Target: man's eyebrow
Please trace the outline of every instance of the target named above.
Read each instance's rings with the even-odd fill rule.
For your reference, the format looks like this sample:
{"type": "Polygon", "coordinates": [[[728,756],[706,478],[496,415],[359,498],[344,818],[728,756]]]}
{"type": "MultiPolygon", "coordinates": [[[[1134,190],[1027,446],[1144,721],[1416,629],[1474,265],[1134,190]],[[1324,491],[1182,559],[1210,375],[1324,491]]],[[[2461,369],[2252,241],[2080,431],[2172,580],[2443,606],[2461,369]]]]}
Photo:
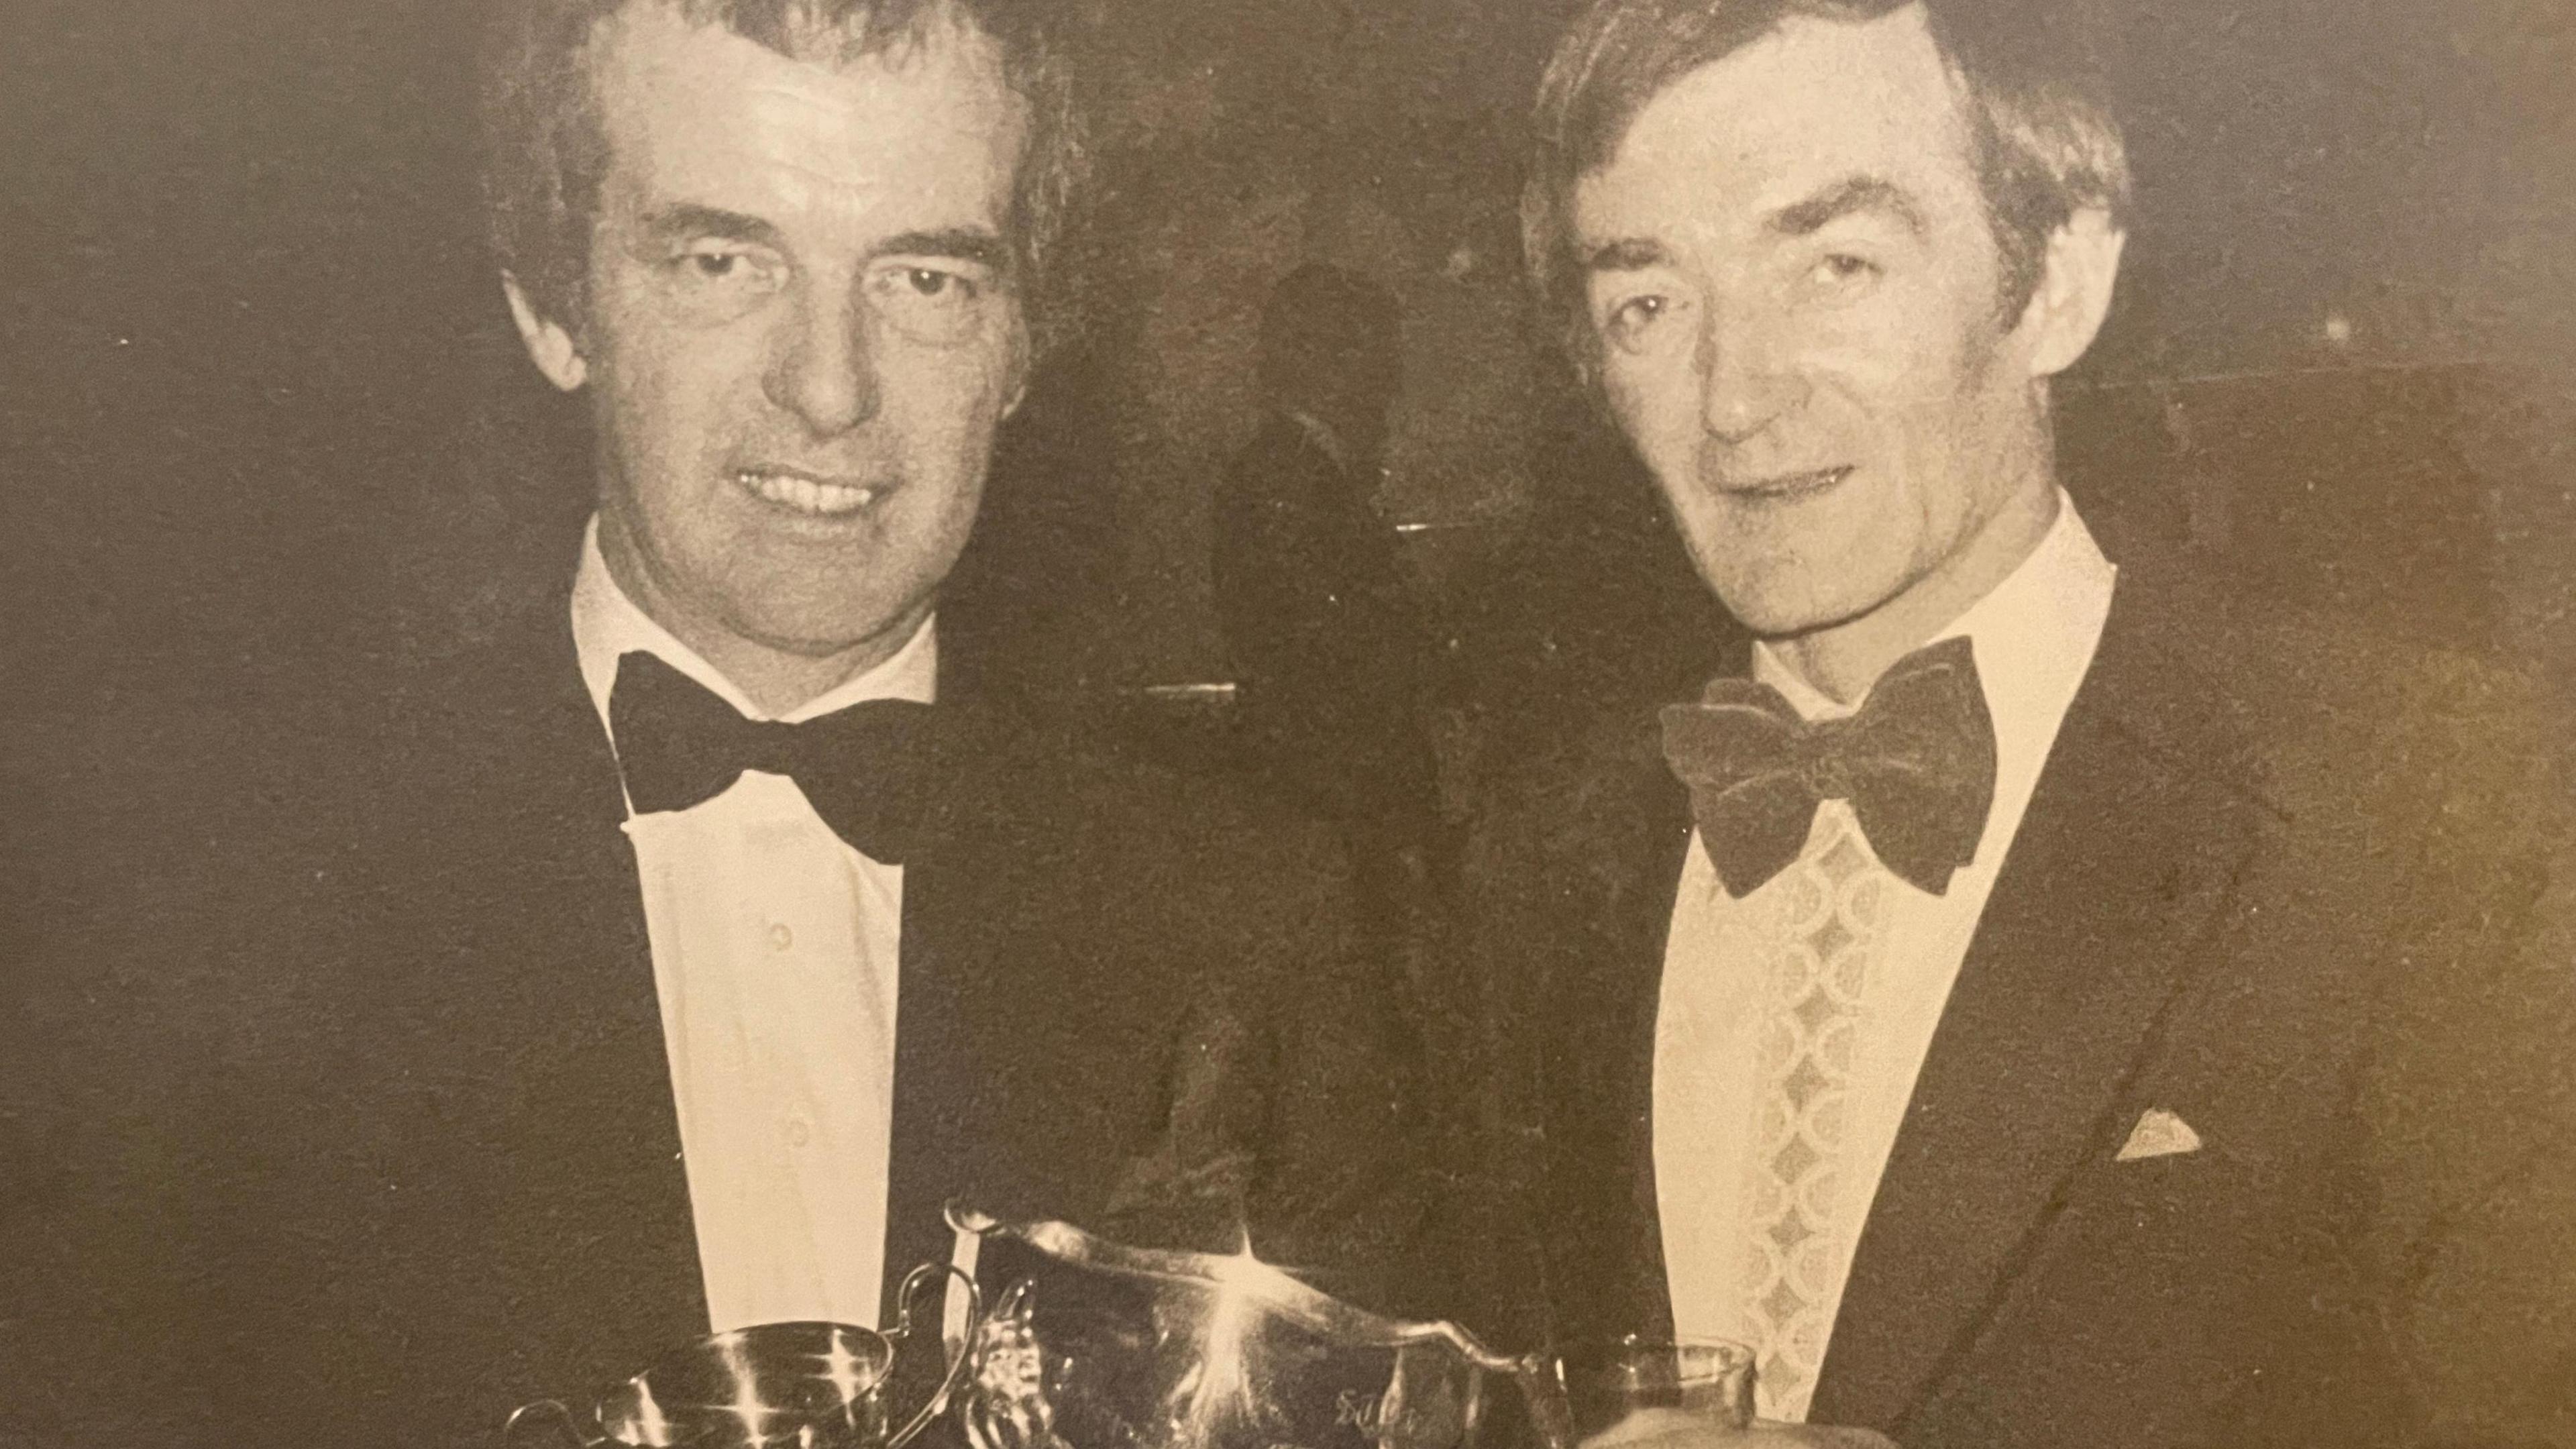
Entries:
{"type": "Polygon", "coordinates": [[[1767,221],[1770,231],[1792,237],[1809,235],[1846,216],[1873,211],[1889,215],[1917,237],[1928,231],[1925,215],[1909,193],[1894,183],[1876,176],[1853,175],[1836,182],[1815,193],[1774,213],[1767,221]]]}
{"type": "Polygon", "coordinates": [[[753,242],[780,247],[781,240],[775,228],[757,217],[692,203],[676,203],[648,210],[642,222],[647,235],[666,241],[705,236],[753,242]]]}
{"type": "Polygon", "coordinates": [[[1585,258],[1586,269],[1591,272],[1640,270],[1669,262],[1670,255],[1660,243],[1645,238],[1630,238],[1611,241],[1594,248],[1585,258]]]}
{"type": "Polygon", "coordinates": [[[983,228],[963,227],[901,233],[870,248],[873,255],[880,256],[900,255],[948,258],[971,262],[999,271],[1008,266],[1009,249],[1000,236],[983,228]]]}

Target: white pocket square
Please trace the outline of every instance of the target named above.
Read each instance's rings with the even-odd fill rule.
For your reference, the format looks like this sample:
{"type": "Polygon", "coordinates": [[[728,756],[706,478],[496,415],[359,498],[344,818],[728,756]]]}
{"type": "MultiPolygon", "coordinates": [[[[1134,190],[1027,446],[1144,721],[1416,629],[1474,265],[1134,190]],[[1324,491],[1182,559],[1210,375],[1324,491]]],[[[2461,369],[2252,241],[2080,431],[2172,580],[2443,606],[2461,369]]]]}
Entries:
{"type": "Polygon", "coordinates": [[[2121,1162],[2195,1152],[2202,1147],[2201,1138],[2189,1124],[2172,1112],[2160,1108],[2149,1110],[2142,1114],[2115,1160],[2121,1162]]]}

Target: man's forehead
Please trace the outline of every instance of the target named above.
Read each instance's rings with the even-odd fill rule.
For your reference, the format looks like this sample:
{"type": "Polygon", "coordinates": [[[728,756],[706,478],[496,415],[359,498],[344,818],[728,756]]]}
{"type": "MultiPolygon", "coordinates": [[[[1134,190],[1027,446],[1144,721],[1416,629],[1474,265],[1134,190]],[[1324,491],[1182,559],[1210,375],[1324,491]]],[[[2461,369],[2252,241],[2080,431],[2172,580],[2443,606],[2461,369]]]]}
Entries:
{"type": "Polygon", "coordinates": [[[957,212],[951,225],[998,218],[1025,125],[1024,109],[1003,76],[997,47],[985,34],[950,20],[934,19],[919,33],[857,55],[827,49],[812,60],[791,57],[718,25],[693,21],[671,5],[645,0],[603,20],[592,50],[593,84],[613,158],[611,172],[629,188],[752,211],[755,203],[867,202],[873,195],[895,194],[957,212]]]}
{"type": "Polygon", "coordinates": [[[1953,191],[1973,200],[1975,183],[1960,92],[1917,4],[1860,22],[1795,15],[1737,50],[1680,75],[1639,107],[1605,165],[1577,179],[1573,220],[1587,243],[1686,218],[1744,228],[1765,224],[1853,176],[1880,178],[1909,193],[1953,191]]]}
{"type": "Polygon", "coordinates": [[[711,20],[694,18],[669,0],[637,0],[599,20],[588,48],[592,85],[606,100],[674,100],[711,111],[746,93],[838,99],[929,82],[960,98],[1009,101],[1013,95],[1003,74],[998,43],[955,11],[927,8],[903,31],[874,36],[864,49],[851,43],[859,33],[856,20],[837,27],[818,21],[798,21],[791,49],[783,51],[711,20]]]}

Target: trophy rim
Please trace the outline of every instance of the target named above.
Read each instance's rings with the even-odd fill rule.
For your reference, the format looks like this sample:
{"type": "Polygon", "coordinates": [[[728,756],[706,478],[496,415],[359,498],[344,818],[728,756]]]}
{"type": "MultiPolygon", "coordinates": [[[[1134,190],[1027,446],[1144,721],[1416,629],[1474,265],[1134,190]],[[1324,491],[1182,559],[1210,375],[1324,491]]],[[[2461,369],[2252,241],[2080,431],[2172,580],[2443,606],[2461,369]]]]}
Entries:
{"type": "MultiPolygon", "coordinates": [[[[864,1351],[866,1382],[844,1396],[836,1411],[846,1415],[880,1394],[891,1375],[897,1347],[888,1334],[868,1326],[827,1319],[770,1320],[706,1334],[660,1355],[651,1364],[603,1389],[578,1412],[559,1398],[533,1401],[514,1411],[503,1431],[505,1445],[526,1415],[551,1407],[577,1439],[588,1440],[585,1422],[602,1436],[595,1442],[618,1449],[655,1442],[627,1436],[627,1427],[670,1412],[660,1406],[673,1378],[723,1362],[727,1342],[780,1336],[779,1330],[823,1330],[836,1344],[847,1335],[864,1351]]],[[[698,1442],[698,1434],[682,1442],[698,1442]]]]}
{"type": "Polygon", "coordinates": [[[1480,1370],[1518,1374],[1535,1368],[1539,1356],[1502,1354],[1491,1349],[1467,1329],[1451,1321],[1415,1322],[1386,1317],[1336,1298],[1249,1254],[1224,1255],[1122,1244],[1060,1220],[1016,1222],[997,1219],[961,1202],[950,1202],[945,1214],[954,1231],[1014,1239],[1072,1265],[1230,1292],[1301,1327],[1357,1347],[1398,1348],[1443,1342],[1480,1370]]]}
{"type": "Polygon", "coordinates": [[[720,1352],[729,1342],[783,1336],[788,1330],[822,1330],[829,1333],[852,1335],[870,1344],[867,1352],[871,1359],[884,1359],[880,1372],[889,1367],[897,1352],[897,1342],[882,1329],[839,1320],[821,1319],[781,1319],[739,1325],[734,1328],[706,1333],[657,1357],[652,1364],[620,1381],[621,1385],[639,1381],[664,1370],[677,1368],[682,1362],[720,1352]]]}

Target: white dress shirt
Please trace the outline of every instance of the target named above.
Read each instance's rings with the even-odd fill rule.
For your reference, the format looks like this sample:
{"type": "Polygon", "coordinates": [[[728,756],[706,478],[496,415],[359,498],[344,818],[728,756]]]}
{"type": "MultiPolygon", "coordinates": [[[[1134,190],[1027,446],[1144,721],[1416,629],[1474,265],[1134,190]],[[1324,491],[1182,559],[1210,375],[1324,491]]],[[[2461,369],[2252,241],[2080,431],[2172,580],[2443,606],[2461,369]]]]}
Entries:
{"type": "MultiPolygon", "coordinates": [[[[1892,901],[1862,997],[1848,1098],[1847,1160],[1858,1189],[1838,1195],[1840,1262],[1832,1270],[1827,1314],[1838,1313],[1850,1260],[1949,993],[2056,734],[2094,655],[2112,595],[2115,572],[2063,494],[2057,519],[2033,553],[1985,598],[1924,643],[1965,635],[1970,640],[1997,737],[1996,794],[1975,856],[1937,897],[1889,876],[1892,901]]],[[[1763,963],[1781,914],[1769,898],[1797,873],[1789,870],[1739,900],[1725,893],[1695,832],[1681,872],[1661,981],[1654,1064],[1653,1143],[1661,1227],[1676,1333],[1750,1341],[1748,1243],[1761,1053],[1763,963]]],[[[1777,688],[1804,718],[1817,719],[1853,712],[1809,686],[1759,643],[1751,659],[1754,677],[1777,688]]],[[[1809,849],[1817,848],[1829,818],[1850,819],[1846,801],[1821,804],[1809,849]]]]}
{"type": "MultiPolygon", "coordinates": [[[[687,810],[630,815],[624,827],[635,850],[711,1329],[785,1320],[877,1321],[886,1229],[903,869],[865,856],[839,839],[787,777],[747,771],[728,790],[687,810]]],[[[755,720],[768,717],[706,661],[643,613],[608,574],[592,523],[576,578],[571,611],[580,669],[605,729],[619,656],[649,651],[755,720]]],[[[893,658],[779,718],[799,722],[869,699],[931,700],[936,674],[935,632],[928,621],[893,658]]]]}

